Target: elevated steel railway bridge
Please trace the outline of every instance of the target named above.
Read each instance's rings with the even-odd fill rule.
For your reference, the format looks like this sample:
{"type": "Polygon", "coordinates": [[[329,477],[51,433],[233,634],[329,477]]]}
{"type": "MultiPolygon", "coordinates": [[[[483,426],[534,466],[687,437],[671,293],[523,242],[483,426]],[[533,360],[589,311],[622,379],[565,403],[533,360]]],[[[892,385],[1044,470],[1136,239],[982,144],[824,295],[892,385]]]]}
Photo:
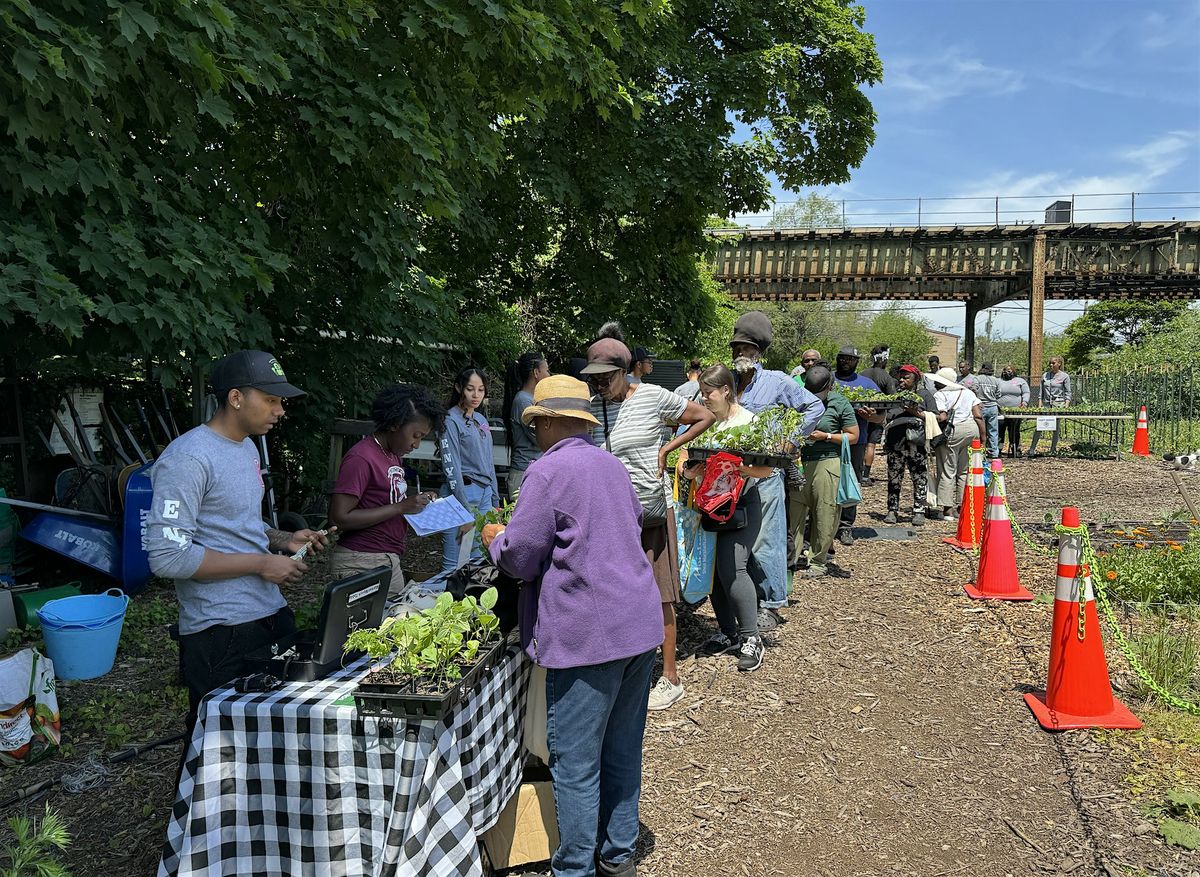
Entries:
{"type": "Polygon", "coordinates": [[[736,301],[888,301],[963,302],[966,308],[964,356],[973,360],[976,316],[991,306],[1014,300],[1029,300],[1029,351],[1032,383],[1040,380],[1043,351],[1043,321],[1045,300],[1200,299],[1200,222],[1162,222],[912,227],[863,227],[824,229],[714,229],[708,233],[718,240],[714,274],[736,301]]]}

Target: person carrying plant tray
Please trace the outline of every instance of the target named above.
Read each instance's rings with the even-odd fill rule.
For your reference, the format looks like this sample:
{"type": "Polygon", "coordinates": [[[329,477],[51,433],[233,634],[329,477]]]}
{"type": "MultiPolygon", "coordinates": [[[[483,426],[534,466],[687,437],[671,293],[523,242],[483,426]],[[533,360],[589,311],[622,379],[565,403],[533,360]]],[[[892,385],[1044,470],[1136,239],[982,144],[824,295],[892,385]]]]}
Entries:
{"type": "MultiPolygon", "coordinates": [[[[735,323],[730,343],[732,367],[737,383],[737,400],[740,406],[757,414],[780,404],[800,413],[802,422],[790,445],[797,446],[812,432],[824,411],[824,404],[784,372],[763,368],[761,360],[774,338],[770,318],[762,312],[752,311],[741,315],[735,323]]],[[[788,551],[787,504],[784,479],[781,469],[758,485],[762,506],[762,522],[754,547],[754,555],[764,573],[760,596],[759,628],[764,631],[772,629],[782,620],[775,610],[786,605],[791,586],[788,551]]]]}
{"type": "Polygon", "coordinates": [[[373,432],[355,444],[343,457],[336,482],[331,492],[329,518],[344,534],[331,552],[331,569],[338,579],[385,565],[391,568],[390,594],[397,595],[403,588],[405,581],[401,566],[408,530],[404,515],[420,513],[437,495],[428,491],[408,498],[403,457],[417,448],[425,435],[441,430],[444,414],[437,401],[422,386],[395,384],[380,390],[372,403],[373,432]]]}
{"type": "MultiPolygon", "coordinates": [[[[755,671],[761,666],[764,654],[764,644],[758,628],[757,586],[762,578],[762,572],[753,556],[753,545],[762,521],[761,500],[758,487],[761,478],[773,476],[775,469],[763,466],[743,466],[737,471],[747,480],[737,501],[736,519],[717,529],[714,582],[711,601],[721,630],[698,647],[696,654],[706,656],[737,653],[739,671],[755,671]]],[[[714,434],[750,425],[756,416],[736,403],[735,379],[728,368],[718,364],[702,371],[698,380],[704,404],[718,419],[712,430],[714,434]]],[[[684,472],[689,479],[698,480],[705,474],[704,461],[687,461],[684,472]]]]}
{"type": "Polygon", "coordinates": [[[591,431],[597,426],[587,385],[565,375],[541,380],[521,420],[534,427],[542,457],[528,467],[510,523],[485,525],[480,536],[500,570],[523,583],[519,598],[520,638],[527,655],[546,670],[547,742],[561,840],[550,861],[555,877],[634,875],[644,729],[655,653],[663,638],[659,588],[641,542],[644,510],[622,462],[592,442],[591,431]]]}
{"type": "Polygon", "coordinates": [[[145,530],[151,572],[174,581],[179,605],[180,672],[189,694],[188,731],[195,725],[198,703],[209,692],[247,673],[246,655],[295,630],[294,616],[278,585],[300,581],[308,566],[290,556],[305,546],[318,550],[328,545],[324,533],[308,530],[289,532],[266,528],[261,516],[264,489],[258,451],[249,436],[265,435],[284,414],[283,401],[305,395],[289,382],[276,358],[262,351],[240,351],[218,360],[209,379],[219,405],[212,419],[172,440],[151,468],[153,499],[145,530]]]}
{"type": "Polygon", "coordinates": [[[937,412],[934,395],[925,388],[923,374],[914,365],[902,365],[899,370],[899,390],[917,394],[920,399],[888,413],[884,435],[884,445],[887,451],[888,476],[886,524],[896,524],[898,520],[902,484],[905,471],[909,473],[913,486],[913,503],[912,524],[917,527],[925,523],[927,492],[927,464],[928,456],[924,412],[937,412]]]}

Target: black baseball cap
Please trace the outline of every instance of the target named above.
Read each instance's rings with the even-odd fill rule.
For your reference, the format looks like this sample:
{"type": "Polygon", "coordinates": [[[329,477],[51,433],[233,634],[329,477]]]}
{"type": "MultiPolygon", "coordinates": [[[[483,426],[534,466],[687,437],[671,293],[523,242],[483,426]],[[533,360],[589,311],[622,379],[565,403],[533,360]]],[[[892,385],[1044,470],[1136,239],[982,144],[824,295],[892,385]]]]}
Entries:
{"type": "Polygon", "coordinates": [[[289,383],[279,361],[269,353],[256,350],[242,350],[228,355],[217,361],[212,370],[209,383],[217,395],[226,394],[230,390],[243,387],[252,387],[268,394],[285,398],[293,398],[304,396],[305,392],[289,383]]]}
{"type": "Polygon", "coordinates": [[[847,345],[840,348],[837,355],[839,356],[844,356],[856,358],[861,358],[858,348],[852,345],[847,345]]]}
{"type": "Polygon", "coordinates": [[[632,353],[632,363],[636,363],[642,361],[654,359],[654,355],[651,351],[644,347],[634,347],[632,353]]]}

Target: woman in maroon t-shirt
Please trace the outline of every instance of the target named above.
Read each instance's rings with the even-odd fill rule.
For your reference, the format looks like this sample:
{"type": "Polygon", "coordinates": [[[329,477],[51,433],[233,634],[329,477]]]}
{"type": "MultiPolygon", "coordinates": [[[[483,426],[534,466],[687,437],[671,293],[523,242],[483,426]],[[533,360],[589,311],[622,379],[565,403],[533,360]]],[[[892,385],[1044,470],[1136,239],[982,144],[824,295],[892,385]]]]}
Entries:
{"type": "Polygon", "coordinates": [[[390,592],[396,593],[405,585],[400,560],[404,552],[408,526],[403,516],[420,512],[437,495],[432,491],[408,498],[402,458],[416,448],[427,434],[441,428],[444,416],[441,406],[424,387],[396,384],[380,390],[371,407],[375,430],[352,447],[343,458],[336,483],[331,492],[329,520],[344,533],[331,553],[332,572],[340,579],[356,573],[386,565],[392,569],[390,592]]]}

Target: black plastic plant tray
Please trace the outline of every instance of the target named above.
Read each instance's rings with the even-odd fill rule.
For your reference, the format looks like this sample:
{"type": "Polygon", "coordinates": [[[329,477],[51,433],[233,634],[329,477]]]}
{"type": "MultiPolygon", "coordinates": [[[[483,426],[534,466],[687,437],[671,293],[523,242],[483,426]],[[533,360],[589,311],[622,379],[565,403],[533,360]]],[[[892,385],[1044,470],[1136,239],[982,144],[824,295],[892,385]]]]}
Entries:
{"type": "Polygon", "coordinates": [[[502,638],[484,653],[464,676],[442,694],[417,694],[412,684],[370,683],[370,674],[359,684],[354,694],[358,716],[397,720],[418,720],[439,719],[464,699],[491,669],[500,662],[507,650],[507,639],[502,638]]]}
{"type": "Polygon", "coordinates": [[[884,400],[882,401],[851,401],[851,406],[856,409],[867,407],[872,408],[877,411],[888,411],[905,407],[908,403],[902,400],[884,400]]]}
{"type": "Polygon", "coordinates": [[[795,458],[782,455],[775,455],[753,452],[745,452],[737,449],[717,448],[689,447],[688,452],[689,461],[699,461],[722,452],[726,452],[740,457],[746,466],[764,466],[778,468],[783,468],[795,462],[795,458]]]}

